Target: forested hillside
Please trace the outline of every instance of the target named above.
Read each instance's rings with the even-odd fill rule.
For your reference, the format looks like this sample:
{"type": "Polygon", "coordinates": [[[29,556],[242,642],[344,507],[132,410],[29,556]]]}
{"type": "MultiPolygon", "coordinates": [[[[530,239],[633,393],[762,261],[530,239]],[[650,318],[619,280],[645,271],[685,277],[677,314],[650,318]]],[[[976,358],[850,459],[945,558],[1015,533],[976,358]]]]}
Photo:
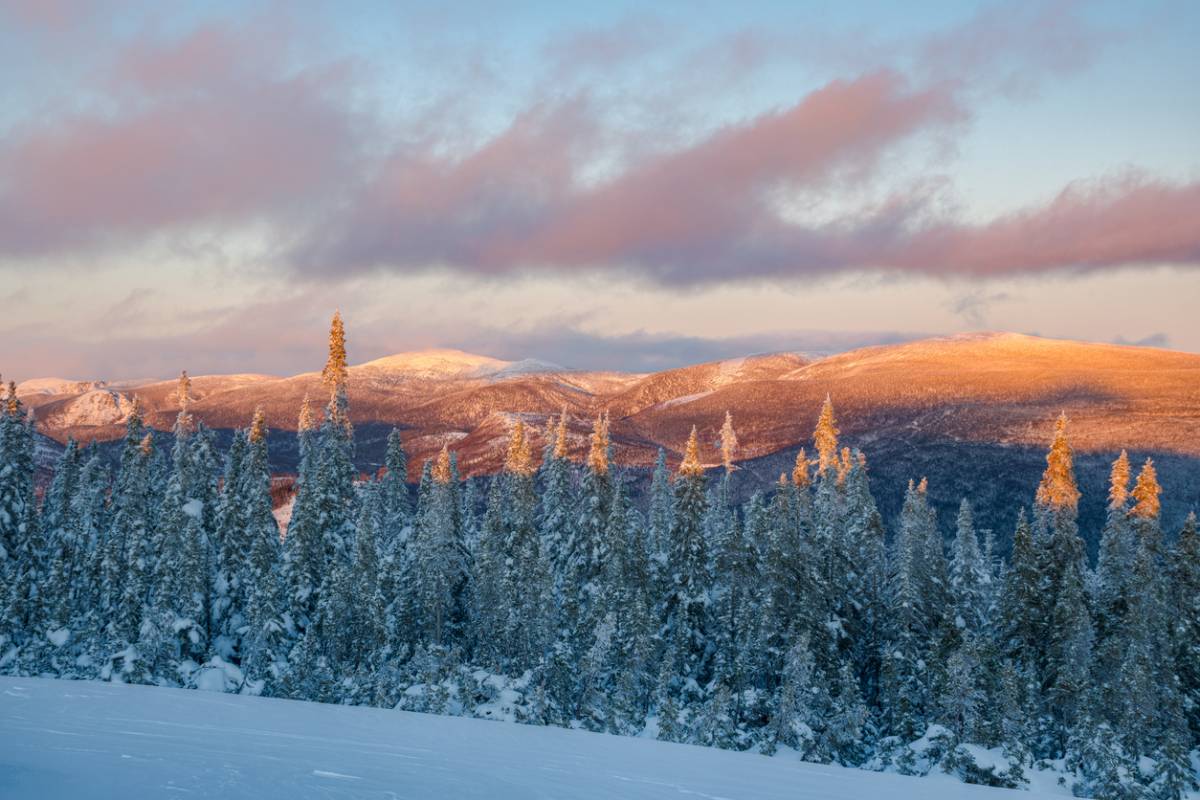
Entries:
{"type": "Polygon", "coordinates": [[[812,449],[740,503],[730,490],[739,436],[728,414],[716,438],[719,474],[710,476],[694,426],[673,470],[660,450],[643,510],[630,502],[626,477],[613,461],[609,416],[595,417],[583,463],[571,461],[566,413],[536,434],[515,419],[499,475],[463,481],[450,443],[421,465],[417,496],[410,495],[404,437],[393,430],[380,474],[359,481],[348,398],[344,334],[336,318],[322,381],[329,400],[322,412],[305,403],[298,428],[298,494],[283,538],[272,512],[267,422],[261,411],[221,449],[192,411],[190,381],[180,379],[170,458],[162,457],[136,403],[129,415],[115,474],[95,450],[68,443],[43,498],[34,494],[33,426],[13,386],[0,419],[0,537],[4,606],[0,627],[0,667],[8,674],[115,680],[451,714],[493,716],[765,753],[789,750],[806,761],[921,774],[938,769],[975,783],[1020,787],[1037,766],[1061,770],[1081,796],[1176,798],[1196,781],[1191,758],[1200,740],[1200,539],[1193,514],[1178,532],[1161,528],[1162,491],[1153,460],[1134,465],[1123,451],[1112,465],[1097,559],[1089,560],[1079,525],[1080,491],[1066,416],[1058,416],[1041,477],[1015,514],[1011,556],[1000,559],[992,535],[979,536],[970,502],[961,502],[947,549],[923,479],[908,484],[896,524],[888,531],[872,493],[867,452],[843,446],[832,400],[825,401],[815,426],[812,449]]]}

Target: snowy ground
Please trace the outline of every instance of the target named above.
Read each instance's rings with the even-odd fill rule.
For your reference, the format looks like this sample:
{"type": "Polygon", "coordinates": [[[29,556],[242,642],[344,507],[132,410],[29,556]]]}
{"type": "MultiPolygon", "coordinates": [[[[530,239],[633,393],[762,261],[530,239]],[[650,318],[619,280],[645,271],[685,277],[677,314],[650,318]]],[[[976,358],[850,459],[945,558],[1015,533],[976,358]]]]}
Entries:
{"type": "Polygon", "coordinates": [[[559,729],[392,711],[104,683],[0,677],[0,798],[239,798],[434,798],[581,798],[628,798],[842,800],[948,800],[952,798],[1034,798],[1047,796],[964,785],[946,776],[915,778],[801,763],[796,760],[559,729]]]}

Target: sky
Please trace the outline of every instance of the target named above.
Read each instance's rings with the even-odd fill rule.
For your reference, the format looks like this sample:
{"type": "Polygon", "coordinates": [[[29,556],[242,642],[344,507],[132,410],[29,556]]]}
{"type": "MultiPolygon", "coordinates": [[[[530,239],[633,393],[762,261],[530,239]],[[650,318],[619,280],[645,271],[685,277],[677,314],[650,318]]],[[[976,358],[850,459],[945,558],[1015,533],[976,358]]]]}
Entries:
{"type": "Polygon", "coordinates": [[[1190,2],[689,2],[685,3],[107,2],[100,0],[0,0],[0,372],[6,377],[139,378],[220,372],[288,374],[320,368],[329,316],[342,310],[352,362],[428,347],[454,347],[502,358],[537,358],[577,368],[649,370],[767,350],[822,352],[982,329],[1200,351],[1200,5],[1190,2]]]}

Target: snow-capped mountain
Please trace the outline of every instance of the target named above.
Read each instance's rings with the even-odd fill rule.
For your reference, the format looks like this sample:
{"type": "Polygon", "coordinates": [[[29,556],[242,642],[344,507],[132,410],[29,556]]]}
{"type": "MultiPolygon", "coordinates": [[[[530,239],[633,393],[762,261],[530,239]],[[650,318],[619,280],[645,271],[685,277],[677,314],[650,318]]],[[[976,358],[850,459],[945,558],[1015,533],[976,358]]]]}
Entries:
{"type": "MultiPolygon", "coordinates": [[[[1148,348],[1056,340],[1007,333],[966,335],[867,348],[816,359],[790,353],[756,355],[647,374],[578,371],[535,360],[508,361],[447,349],[392,355],[349,368],[351,415],[357,427],[359,467],[369,471],[382,460],[382,442],[392,425],[402,429],[414,480],[423,462],[446,444],[456,451],[464,476],[491,472],[501,463],[509,430],[518,417],[539,433],[554,414],[569,413],[572,451],[582,459],[593,417],[607,412],[618,463],[638,468],[651,464],[660,446],[675,460],[693,424],[698,426],[707,464],[719,464],[715,442],[726,411],[732,411],[740,442],[735,483],[761,483],[789,467],[797,449],[808,442],[822,400],[832,396],[845,442],[866,451],[885,514],[909,478],[930,475],[932,497],[954,505],[963,493],[980,491],[959,461],[997,473],[994,493],[1019,498],[1035,481],[1054,418],[1067,411],[1084,483],[1102,481],[1105,465],[1120,448],[1170,462],[1167,507],[1170,515],[1200,501],[1200,489],[1192,478],[1200,467],[1200,355],[1148,348]]],[[[110,441],[119,438],[134,396],[140,397],[152,427],[169,431],[178,410],[175,380],[118,384],[43,379],[22,383],[17,391],[34,410],[41,433],[55,440],[110,441]]],[[[260,404],[273,431],[272,456],[282,473],[294,467],[294,429],[305,396],[319,409],[325,401],[318,372],[293,376],[221,375],[192,377],[193,412],[212,428],[227,429],[246,425],[260,404]]],[[[977,498],[985,509],[995,498],[977,498]]]]}

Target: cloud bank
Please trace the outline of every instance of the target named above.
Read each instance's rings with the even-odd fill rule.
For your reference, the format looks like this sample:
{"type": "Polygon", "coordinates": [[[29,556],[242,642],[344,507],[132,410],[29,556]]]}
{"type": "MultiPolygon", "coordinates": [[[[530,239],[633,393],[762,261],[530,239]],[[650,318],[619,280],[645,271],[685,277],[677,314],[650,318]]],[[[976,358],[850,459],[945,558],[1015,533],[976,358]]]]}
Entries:
{"type": "MultiPolygon", "coordinates": [[[[623,126],[601,92],[586,88],[542,92],[516,111],[508,123],[466,145],[451,133],[460,122],[451,111],[419,133],[398,127],[368,101],[370,67],[330,58],[297,57],[288,29],[259,20],[248,24],[212,21],[170,35],[151,30],[120,41],[86,88],[90,102],[64,102],[47,112],[19,117],[0,142],[0,261],[11,265],[122,248],[199,229],[230,235],[253,228],[261,241],[258,259],[293,275],[321,280],[374,271],[417,272],[441,267],[472,275],[620,273],[669,286],[691,286],[869,270],[892,274],[987,277],[1118,268],[1145,263],[1200,266],[1200,183],[1129,171],[1065,186],[1054,198],[990,220],[968,220],[948,204],[943,181],[901,178],[893,167],[912,148],[939,142],[944,154],[971,121],[981,92],[1028,89],[1040,76],[1080,68],[1099,44],[1068,10],[1053,4],[1016,22],[992,10],[921,45],[907,65],[869,65],[799,93],[792,103],[681,135],[667,129],[623,126]],[[793,213],[798,198],[867,198],[815,219],[793,213]],[[616,156],[598,166],[598,152],[616,156]]],[[[653,47],[653,25],[633,22],[543,49],[555,69],[584,69],[640,57],[653,47]]],[[[740,31],[730,41],[766,60],[770,47],[740,31]]]]}

